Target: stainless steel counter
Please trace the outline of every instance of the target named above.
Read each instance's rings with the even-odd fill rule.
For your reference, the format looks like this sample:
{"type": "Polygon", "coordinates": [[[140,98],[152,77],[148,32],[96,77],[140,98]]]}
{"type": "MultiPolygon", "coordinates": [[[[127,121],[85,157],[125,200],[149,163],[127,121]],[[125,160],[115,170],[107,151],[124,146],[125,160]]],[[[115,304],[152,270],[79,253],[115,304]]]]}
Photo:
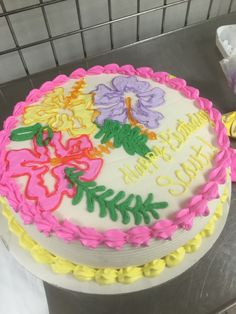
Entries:
{"type": "MultiPolygon", "coordinates": [[[[45,287],[48,299],[50,314],[111,314],[127,314],[131,313],[140,314],[196,314],[217,313],[228,305],[236,301],[236,185],[233,186],[231,209],[225,229],[216,243],[206,256],[192,268],[177,278],[161,286],[144,291],[125,295],[105,296],[80,294],[67,291],[51,286],[45,283],[45,287]]],[[[236,96],[228,86],[219,64],[221,56],[215,45],[215,31],[220,25],[236,23],[236,12],[227,16],[220,17],[200,25],[187,28],[145,43],[139,44],[89,60],[86,64],[76,63],[61,67],[61,73],[69,73],[78,66],[88,67],[98,64],[114,63],[123,64],[131,63],[136,66],[150,66],[156,70],[169,72],[186,79],[189,84],[198,88],[203,96],[212,100],[217,108],[224,112],[236,110],[236,96]]],[[[0,109],[1,115],[0,120],[1,124],[11,112],[15,103],[25,98],[29,90],[40,85],[44,81],[51,79],[58,74],[58,70],[54,69],[28,78],[15,81],[2,87],[0,91],[0,109]]],[[[235,143],[231,144],[236,147],[235,143]]]]}

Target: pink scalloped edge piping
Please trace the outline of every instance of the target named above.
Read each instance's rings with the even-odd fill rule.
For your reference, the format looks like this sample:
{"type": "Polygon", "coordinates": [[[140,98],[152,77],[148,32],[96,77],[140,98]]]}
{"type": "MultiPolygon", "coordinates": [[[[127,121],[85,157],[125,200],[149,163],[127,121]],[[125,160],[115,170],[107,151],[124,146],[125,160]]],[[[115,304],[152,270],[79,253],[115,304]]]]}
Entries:
{"type": "Polygon", "coordinates": [[[201,187],[199,194],[192,197],[188,203],[187,207],[178,211],[172,220],[168,219],[163,219],[159,220],[150,226],[136,226],[126,231],[115,229],[108,230],[104,232],[99,232],[93,228],[81,227],[74,224],[67,220],[60,221],[50,212],[43,212],[38,208],[37,204],[32,204],[24,199],[17,184],[11,178],[7,177],[7,166],[4,162],[4,157],[6,152],[3,148],[0,154],[0,188],[2,196],[7,197],[9,203],[16,212],[18,212],[25,224],[35,224],[38,230],[48,236],[53,234],[67,242],[78,240],[83,245],[90,248],[96,248],[101,245],[116,249],[120,249],[126,244],[130,244],[137,247],[144,246],[149,244],[150,239],[170,239],[178,228],[189,230],[192,228],[194,218],[198,216],[205,216],[209,215],[208,201],[219,198],[218,185],[226,183],[226,168],[231,166],[232,180],[236,181],[236,151],[229,147],[230,143],[219,111],[212,107],[212,102],[199,96],[199,91],[193,87],[187,86],[185,80],[178,78],[170,78],[169,74],[165,72],[155,72],[149,67],[141,67],[136,69],[131,65],[118,66],[117,64],[109,64],[105,66],[95,66],[87,70],[79,68],[70,74],[69,78],[65,75],[59,75],[52,81],[45,82],[40,88],[31,90],[25,101],[16,103],[13,114],[4,122],[4,129],[0,133],[0,147],[5,147],[9,142],[10,131],[17,125],[18,120],[18,116],[22,114],[25,107],[34,102],[38,101],[41,97],[50,92],[56,87],[62,85],[71,79],[78,79],[87,75],[98,75],[102,73],[106,73],[130,75],[136,75],[145,78],[149,78],[161,84],[165,84],[169,87],[178,91],[187,98],[194,100],[197,106],[208,113],[211,120],[213,121],[218,143],[220,150],[217,154],[214,161],[214,167],[210,172],[208,178],[208,183],[201,187]]]}

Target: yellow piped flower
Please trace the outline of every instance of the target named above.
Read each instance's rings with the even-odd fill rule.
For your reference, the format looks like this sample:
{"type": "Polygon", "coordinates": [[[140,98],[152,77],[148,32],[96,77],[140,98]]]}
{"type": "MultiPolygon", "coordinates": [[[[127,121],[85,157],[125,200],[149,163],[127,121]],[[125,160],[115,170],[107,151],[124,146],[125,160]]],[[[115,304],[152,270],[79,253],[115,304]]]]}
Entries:
{"type": "Polygon", "coordinates": [[[173,267],[179,264],[183,259],[185,255],[185,251],[184,247],[181,247],[179,248],[175,251],[165,257],[165,261],[167,266],[169,267],[173,267]]]}
{"type": "Polygon", "coordinates": [[[83,281],[89,281],[94,279],[96,271],[95,269],[88,266],[82,265],[77,265],[74,269],[73,274],[75,277],[76,278],[83,281]]]}
{"type": "Polygon", "coordinates": [[[162,259],[157,259],[148,263],[143,266],[143,272],[145,277],[151,277],[158,276],[165,268],[165,261],[162,259]]]}
{"type": "Polygon", "coordinates": [[[61,274],[67,274],[73,272],[75,265],[72,263],[60,257],[56,257],[51,265],[52,270],[56,273],[61,274]]]}
{"type": "Polygon", "coordinates": [[[215,223],[218,219],[216,215],[214,214],[211,218],[209,222],[211,223],[215,223]]]}
{"type": "Polygon", "coordinates": [[[45,249],[39,245],[37,245],[33,247],[30,252],[33,257],[37,262],[45,264],[51,264],[53,261],[55,257],[49,252],[45,249]]]}
{"type": "Polygon", "coordinates": [[[130,267],[123,268],[119,270],[117,280],[118,282],[126,284],[129,284],[134,282],[142,277],[143,277],[142,271],[141,267],[139,267],[133,266],[135,267],[130,266],[130,267]]]}
{"type": "Polygon", "coordinates": [[[221,203],[219,203],[216,208],[215,214],[214,214],[217,219],[221,217],[223,214],[223,204],[221,203]]]}
{"type": "Polygon", "coordinates": [[[191,253],[197,251],[201,245],[202,241],[202,238],[200,234],[197,234],[195,237],[184,245],[184,250],[185,248],[186,253],[191,253]]]}
{"type": "Polygon", "coordinates": [[[110,268],[104,268],[106,269],[101,269],[97,270],[95,276],[95,280],[97,283],[107,285],[115,283],[116,281],[118,271],[116,269],[110,268]]]}
{"type": "MultiPolygon", "coordinates": [[[[0,197],[0,204],[5,207],[9,207],[7,201],[5,197],[0,197]]],[[[9,210],[10,210],[10,209],[9,208],[9,210]]]]}
{"type": "Polygon", "coordinates": [[[3,202],[5,201],[1,202],[2,206],[3,206],[2,213],[4,217],[8,220],[8,223],[10,223],[10,220],[13,219],[13,216],[10,209],[8,205],[3,202]]]}
{"type": "Polygon", "coordinates": [[[19,239],[19,243],[22,248],[27,250],[29,251],[33,249],[37,244],[28,234],[24,233],[19,239]]]}
{"type": "Polygon", "coordinates": [[[229,190],[225,189],[222,195],[220,200],[221,200],[222,203],[225,203],[228,199],[229,193],[228,195],[228,191],[229,190]]]}
{"type": "Polygon", "coordinates": [[[25,231],[24,230],[13,218],[10,222],[9,220],[8,227],[9,225],[9,230],[14,233],[19,237],[24,234],[25,231]]]}
{"type": "Polygon", "coordinates": [[[84,134],[91,134],[96,130],[96,126],[93,122],[96,112],[93,106],[93,94],[83,94],[80,88],[73,90],[69,96],[66,96],[62,87],[58,87],[51,92],[44,96],[43,100],[25,108],[25,112],[23,116],[23,123],[26,125],[31,125],[36,123],[40,123],[44,125],[47,125],[53,129],[53,131],[64,131],[68,132],[70,136],[75,137],[84,134]]]}
{"type": "Polygon", "coordinates": [[[211,220],[213,221],[209,221],[209,222],[205,227],[203,231],[201,231],[200,235],[203,237],[208,237],[212,235],[214,233],[215,229],[215,221],[211,220]]]}

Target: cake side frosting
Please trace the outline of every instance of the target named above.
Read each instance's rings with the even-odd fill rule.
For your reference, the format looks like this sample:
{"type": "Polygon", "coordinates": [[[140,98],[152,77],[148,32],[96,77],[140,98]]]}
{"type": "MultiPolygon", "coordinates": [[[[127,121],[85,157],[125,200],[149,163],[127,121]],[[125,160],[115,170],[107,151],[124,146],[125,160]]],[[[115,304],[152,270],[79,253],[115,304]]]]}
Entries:
{"type": "Polygon", "coordinates": [[[37,229],[32,225],[23,225],[20,219],[13,209],[11,211],[17,224],[21,226],[29,236],[41,246],[55,255],[71,261],[76,264],[81,264],[88,265],[95,268],[100,268],[109,267],[117,268],[133,266],[145,264],[152,260],[165,256],[176,250],[177,248],[182,246],[196,236],[201,231],[203,227],[209,223],[213,216],[215,211],[221,204],[221,200],[226,200],[230,199],[231,191],[230,175],[227,175],[227,183],[224,185],[220,185],[219,192],[219,198],[209,202],[210,215],[203,217],[196,217],[194,221],[191,230],[186,231],[182,229],[177,230],[170,240],[152,239],[149,242],[148,246],[137,246],[125,245],[122,249],[116,250],[111,250],[109,247],[101,246],[95,249],[91,249],[80,244],[80,242],[74,242],[66,243],[55,236],[45,237],[45,235],[37,231],[37,229]]]}
{"type": "MultiPolygon", "coordinates": [[[[91,122],[92,116],[91,106],[92,96],[90,91],[73,99],[73,96],[83,87],[83,77],[98,75],[102,73],[113,73],[121,75],[136,75],[141,78],[150,79],[178,91],[188,99],[194,100],[202,113],[198,116],[199,122],[213,122],[219,150],[214,158],[214,165],[208,174],[208,182],[203,185],[198,194],[193,196],[185,208],[180,210],[169,218],[151,221],[147,211],[142,215],[136,213],[136,221],[142,224],[138,226],[133,226],[129,229],[119,228],[113,228],[102,232],[91,227],[79,226],[67,220],[60,220],[60,215],[55,215],[48,211],[42,211],[31,203],[25,200],[17,184],[9,180],[6,174],[6,151],[2,151],[0,156],[3,167],[1,177],[1,194],[7,197],[14,210],[19,212],[25,223],[34,223],[40,231],[48,235],[53,233],[67,241],[79,240],[83,245],[94,248],[102,244],[112,248],[120,248],[127,243],[137,246],[147,244],[151,238],[164,239],[169,239],[178,228],[191,229],[194,217],[209,214],[207,202],[218,197],[218,185],[226,183],[226,168],[231,166],[231,151],[229,147],[229,141],[219,112],[213,108],[211,102],[201,97],[196,89],[187,86],[184,80],[170,77],[165,73],[154,73],[150,68],[141,68],[136,70],[131,66],[119,67],[115,65],[110,65],[103,67],[94,67],[87,71],[80,69],[72,73],[71,78],[64,76],[58,76],[54,81],[43,84],[39,90],[33,90],[25,101],[16,105],[13,116],[7,119],[4,125],[4,129],[1,133],[1,146],[11,145],[9,138],[12,131],[19,129],[19,116],[25,115],[26,125],[36,123],[26,131],[26,136],[36,135],[34,150],[25,152],[13,154],[8,159],[8,167],[14,164],[17,159],[23,159],[32,162],[32,155],[37,160],[37,155],[48,156],[52,151],[46,146],[50,141],[53,149],[58,150],[61,157],[54,158],[52,163],[58,171],[55,176],[60,179],[57,186],[58,192],[49,204],[49,198],[44,198],[45,204],[54,209],[61,195],[65,195],[71,199],[74,195],[76,189],[68,188],[68,184],[82,186],[84,182],[98,180],[96,187],[101,189],[102,179],[99,183],[99,174],[103,166],[103,158],[99,158],[88,136],[95,127],[91,122]],[[64,98],[74,109],[84,128],[78,132],[78,128],[74,128],[70,119],[63,121],[63,113],[60,115],[62,130],[70,130],[70,136],[74,136],[74,139],[67,138],[66,147],[61,144],[60,133],[52,131],[53,127],[52,116],[47,116],[48,128],[40,124],[40,120],[33,119],[41,112],[35,110],[36,106],[32,105],[57,87],[69,82],[74,86],[69,95],[64,98]],[[82,175],[75,175],[74,167],[67,167],[68,171],[64,173],[62,168],[58,170],[60,162],[68,162],[68,151],[75,147],[86,150],[88,154],[79,158],[87,167],[82,175]],[[80,104],[80,111],[76,112],[77,100],[80,104]],[[148,223],[143,225],[145,218],[148,223]],[[48,136],[45,140],[45,131],[48,136]],[[66,175],[68,180],[63,180],[66,175]]],[[[164,116],[158,109],[153,116],[152,110],[148,109],[145,116],[140,108],[135,111],[126,110],[123,115],[124,108],[118,106],[119,116],[116,121],[126,124],[130,111],[135,121],[146,127],[140,132],[133,134],[131,128],[127,129],[141,144],[138,148],[127,141],[126,133],[121,138],[116,139],[125,150],[127,154],[134,153],[142,157],[148,154],[150,163],[155,161],[155,153],[151,150],[147,151],[149,142],[146,140],[156,135],[149,129],[160,124],[164,116]]],[[[152,105],[158,104],[162,105],[164,92],[161,88],[149,88],[146,81],[133,80],[131,84],[126,76],[126,85],[130,83],[133,90],[141,88],[140,106],[144,103],[147,95],[156,100],[152,105]]],[[[97,85],[100,92],[97,102],[111,93],[118,103],[124,79],[112,85],[114,89],[97,85]]],[[[153,194],[147,194],[147,198],[136,197],[136,209],[138,200],[142,199],[142,211],[146,200],[150,206],[145,208],[164,208],[168,206],[166,199],[156,202],[153,198],[153,194]]],[[[100,154],[114,149],[114,141],[109,147],[109,139],[100,144],[100,154]]],[[[110,113],[102,109],[97,123],[104,124],[110,113]]],[[[40,189],[35,196],[35,189],[29,189],[28,199],[40,199],[40,189]]],[[[125,195],[119,191],[114,195],[108,192],[119,199],[126,196],[125,201],[129,200],[132,194],[125,195]]],[[[60,101],[63,91],[59,88],[54,96],[55,101],[60,101]]],[[[77,189],[77,199],[73,198],[74,204],[78,203],[78,193],[84,193],[89,190],[85,184],[82,192],[77,189]]],[[[32,187],[38,178],[31,174],[32,187]]],[[[14,132],[12,139],[22,136],[19,132],[14,132]]],[[[115,210],[110,215],[113,220],[117,218],[117,214],[115,210]]],[[[124,211],[122,218],[126,222],[129,215],[124,211]]],[[[126,108],[129,108],[130,96],[126,97],[126,108]]],[[[103,126],[100,131],[103,136],[107,134],[103,126]]],[[[117,127],[112,121],[108,128],[117,127]]],[[[157,216],[160,211],[149,210],[157,216]]],[[[128,132],[122,130],[122,125],[118,124],[120,132],[128,132]]],[[[207,146],[207,141],[202,137],[201,141],[207,146]]],[[[17,169],[18,173],[22,174],[23,169],[17,169]]],[[[41,159],[41,166],[46,160],[41,159]]],[[[91,203],[89,209],[94,210],[91,203]]],[[[75,153],[80,155],[80,150],[75,153]]]]}
{"type": "Polygon", "coordinates": [[[215,227],[218,220],[223,214],[223,206],[229,197],[227,187],[219,200],[219,204],[209,222],[204,227],[195,237],[164,257],[153,260],[143,265],[134,266],[119,268],[94,268],[86,265],[76,264],[68,260],[55,255],[38,244],[32,239],[16,221],[6,200],[2,197],[0,197],[0,202],[3,208],[2,214],[6,217],[10,231],[18,237],[19,245],[30,253],[36,262],[49,265],[53,272],[62,275],[72,274],[77,280],[88,281],[94,280],[99,284],[113,284],[117,282],[124,284],[130,284],[144,277],[155,277],[170,267],[174,267],[180,264],[185,257],[185,255],[197,251],[201,245],[203,239],[210,236],[214,233],[215,227]]]}

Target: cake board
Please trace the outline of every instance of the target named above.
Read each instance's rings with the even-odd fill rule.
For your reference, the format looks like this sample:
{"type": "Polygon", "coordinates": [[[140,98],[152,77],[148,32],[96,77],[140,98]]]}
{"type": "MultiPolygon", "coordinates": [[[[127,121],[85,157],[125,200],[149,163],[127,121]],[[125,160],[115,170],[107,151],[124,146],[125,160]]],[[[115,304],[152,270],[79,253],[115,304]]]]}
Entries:
{"type": "Polygon", "coordinates": [[[146,289],[156,286],[158,286],[180,275],[199,261],[211,248],[217,240],[221,233],[225,225],[228,215],[230,202],[226,201],[223,206],[223,215],[216,223],[215,233],[209,237],[203,239],[202,243],[199,249],[195,253],[186,254],[182,262],[178,265],[172,268],[166,268],[159,276],[151,278],[142,278],[131,284],[126,285],[118,283],[110,285],[100,285],[93,281],[83,282],[76,279],[71,275],[60,275],[53,273],[48,265],[40,264],[34,261],[29,252],[21,248],[18,243],[18,238],[9,231],[6,219],[2,216],[0,220],[1,239],[9,251],[23,267],[37,277],[57,287],[83,293],[107,295],[116,294],[129,293],[146,289]]]}

